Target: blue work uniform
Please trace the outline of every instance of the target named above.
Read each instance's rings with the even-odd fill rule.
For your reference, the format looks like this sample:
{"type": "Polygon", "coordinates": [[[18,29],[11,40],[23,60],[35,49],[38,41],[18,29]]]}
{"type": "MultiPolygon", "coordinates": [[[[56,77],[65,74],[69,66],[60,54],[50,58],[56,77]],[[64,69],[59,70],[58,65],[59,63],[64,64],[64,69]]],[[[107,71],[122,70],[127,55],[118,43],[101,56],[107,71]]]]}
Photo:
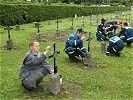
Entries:
{"type": "Polygon", "coordinates": [[[118,26],[117,25],[117,21],[112,21],[110,22],[106,22],[105,26],[108,27],[109,27],[111,28],[107,29],[107,33],[109,31],[113,31],[114,29],[114,34],[118,26]],[[110,26],[111,24],[111,27],[110,26]]]}
{"type": "Polygon", "coordinates": [[[103,24],[99,24],[97,28],[96,34],[97,40],[102,40],[100,41],[107,40],[106,36],[108,35],[105,34],[104,25],[103,24]]]}
{"type": "Polygon", "coordinates": [[[71,34],[66,42],[65,49],[65,53],[68,54],[69,58],[77,56],[77,57],[81,56],[82,58],[85,57],[86,53],[86,49],[87,48],[83,47],[83,42],[81,38],[77,36],[77,33],[75,32],[72,34],[71,34]]]}
{"type": "Polygon", "coordinates": [[[133,41],[133,28],[126,26],[127,27],[122,27],[121,31],[120,32],[119,36],[123,41],[127,43],[127,45],[132,43],[133,41]]]}
{"type": "Polygon", "coordinates": [[[114,34],[110,34],[109,44],[108,45],[107,49],[106,54],[117,54],[124,48],[124,44],[122,40],[117,36],[114,34]]]}

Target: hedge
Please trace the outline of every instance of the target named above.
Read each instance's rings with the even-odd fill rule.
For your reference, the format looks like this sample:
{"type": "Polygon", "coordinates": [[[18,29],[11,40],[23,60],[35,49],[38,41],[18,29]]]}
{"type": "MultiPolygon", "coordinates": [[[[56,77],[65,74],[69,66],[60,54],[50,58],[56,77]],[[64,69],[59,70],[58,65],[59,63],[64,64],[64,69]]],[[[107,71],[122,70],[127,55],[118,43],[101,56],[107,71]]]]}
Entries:
{"type": "Polygon", "coordinates": [[[128,10],[128,8],[122,7],[97,7],[81,6],[54,6],[38,5],[34,5],[28,4],[30,5],[25,5],[19,4],[21,5],[9,4],[0,4],[0,24],[3,26],[10,25],[21,24],[33,22],[38,21],[44,21],[50,19],[50,20],[70,17],[74,17],[75,13],[76,14],[79,16],[85,16],[95,14],[106,13],[110,13],[116,11],[123,11],[128,10]]]}

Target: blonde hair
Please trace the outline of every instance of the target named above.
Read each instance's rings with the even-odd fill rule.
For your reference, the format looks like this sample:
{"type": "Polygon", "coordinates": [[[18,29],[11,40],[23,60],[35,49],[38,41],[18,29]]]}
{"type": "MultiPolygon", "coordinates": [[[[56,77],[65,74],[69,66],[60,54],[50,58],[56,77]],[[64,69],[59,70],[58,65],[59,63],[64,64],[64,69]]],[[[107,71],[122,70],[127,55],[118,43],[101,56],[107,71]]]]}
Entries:
{"type": "Polygon", "coordinates": [[[29,44],[29,48],[34,45],[34,42],[39,42],[37,41],[31,41],[29,44]]]}

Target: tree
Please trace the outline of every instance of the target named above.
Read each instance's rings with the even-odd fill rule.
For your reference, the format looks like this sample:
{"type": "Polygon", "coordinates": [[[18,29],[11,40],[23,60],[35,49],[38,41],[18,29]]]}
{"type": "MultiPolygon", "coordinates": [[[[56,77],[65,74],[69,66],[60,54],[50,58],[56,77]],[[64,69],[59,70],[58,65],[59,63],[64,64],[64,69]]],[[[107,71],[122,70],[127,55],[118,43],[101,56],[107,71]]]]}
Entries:
{"type": "Polygon", "coordinates": [[[119,2],[123,5],[127,5],[128,3],[128,1],[126,0],[122,0],[119,2]]]}
{"type": "Polygon", "coordinates": [[[128,4],[133,6],[133,0],[128,0],[128,4]]]}

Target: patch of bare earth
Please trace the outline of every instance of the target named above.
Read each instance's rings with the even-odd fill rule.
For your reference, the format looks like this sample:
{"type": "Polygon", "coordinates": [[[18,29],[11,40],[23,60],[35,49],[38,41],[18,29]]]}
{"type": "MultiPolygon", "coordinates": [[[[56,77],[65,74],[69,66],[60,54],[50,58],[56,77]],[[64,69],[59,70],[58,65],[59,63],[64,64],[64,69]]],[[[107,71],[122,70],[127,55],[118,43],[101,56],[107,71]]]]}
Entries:
{"type": "Polygon", "coordinates": [[[50,98],[52,95],[52,98],[58,98],[58,100],[71,100],[69,99],[73,100],[72,99],[74,100],[81,99],[81,87],[79,85],[72,83],[68,83],[64,82],[61,86],[60,89],[61,89],[60,93],[59,93],[56,95],[51,94],[49,91],[49,84],[47,83],[41,82],[43,83],[39,84],[39,86],[34,90],[30,92],[29,92],[27,91],[25,90],[24,89],[24,93],[26,93],[27,95],[27,92],[28,92],[28,94],[29,96],[24,97],[24,99],[32,99],[30,98],[35,99],[40,99],[44,100],[44,99],[46,100],[50,98]]]}
{"type": "MultiPolygon", "coordinates": [[[[57,34],[56,31],[47,31],[46,33],[42,32],[38,33],[40,34],[41,41],[43,42],[52,41],[65,42],[66,41],[68,37],[71,32],[65,31],[59,31],[57,34]]],[[[31,34],[31,40],[35,40],[36,39],[35,36],[36,38],[36,33],[32,33],[34,34],[31,34]]]]}

